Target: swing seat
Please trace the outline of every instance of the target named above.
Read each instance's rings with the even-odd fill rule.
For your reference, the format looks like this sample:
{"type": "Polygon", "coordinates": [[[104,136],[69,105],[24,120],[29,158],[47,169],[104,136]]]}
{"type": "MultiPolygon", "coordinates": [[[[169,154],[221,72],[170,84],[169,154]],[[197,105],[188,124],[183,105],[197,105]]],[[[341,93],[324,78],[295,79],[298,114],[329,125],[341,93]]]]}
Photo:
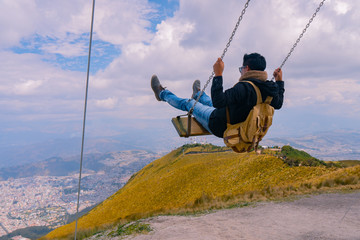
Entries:
{"type": "MultiPolygon", "coordinates": [[[[172,118],[172,122],[180,137],[188,137],[187,135],[188,123],[188,116],[178,116],[174,118],[172,118]]],[[[208,135],[212,135],[193,117],[191,117],[191,128],[190,135],[188,136],[195,136],[208,135]]]]}

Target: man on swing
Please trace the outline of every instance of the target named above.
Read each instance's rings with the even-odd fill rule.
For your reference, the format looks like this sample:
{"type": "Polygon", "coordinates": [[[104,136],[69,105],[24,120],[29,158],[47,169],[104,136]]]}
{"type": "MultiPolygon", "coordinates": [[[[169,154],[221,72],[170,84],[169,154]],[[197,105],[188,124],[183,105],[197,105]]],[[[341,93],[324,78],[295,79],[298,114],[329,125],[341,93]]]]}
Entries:
{"type": "MultiPolygon", "coordinates": [[[[280,109],[283,103],[284,89],[284,83],[282,80],[282,70],[279,68],[274,71],[275,82],[267,80],[266,63],[265,58],[257,53],[245,54],[243,58],[243,64],[239,69],[241,76],[238,83],[228,90],[223,91],[223,80],[222,75],[224,68],[224,64],[220,57],[213,66],[215,77],[213,78],[211,90],[211,99],[204,91],[195,107],[193,113],[196,120],[208,131],[218,137],[222,138],[227,127],[226,106],[229,109],[230,123],[235,124],[245,121],[250,111],[257,104],[257,95],[255,90],[250,83],[243,81],[250,81],[256,85],[260,90],[263,102],[268,96],[272,97],[271,106],[275,109],[280,109]]],[[[192,99],[188,99],[180,98],[162,86],[156,75],[153,75],[151,79],[151,86],[158,101],[163,101],[168,102],[171,106],[184,111],[189,111],[193,106],[200,93],[200,81],[196,79],[193,85],[193,92],[192,99]]]]}

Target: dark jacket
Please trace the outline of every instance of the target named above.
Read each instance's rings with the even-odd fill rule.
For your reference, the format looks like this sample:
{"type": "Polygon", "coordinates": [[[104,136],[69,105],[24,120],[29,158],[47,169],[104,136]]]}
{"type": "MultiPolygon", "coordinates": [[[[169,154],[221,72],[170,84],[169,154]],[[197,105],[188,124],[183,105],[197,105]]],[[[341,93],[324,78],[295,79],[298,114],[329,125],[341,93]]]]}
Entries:
{"type": "Polygon", "coordinates": [[[252,81],[260,90],[264,102],[267,96],[272,96],[273,99],[270,105],[279,110],[282,107],[284,94],[284,81],[263,81],[253,78],[245,79],[244,81],[240,81],[233,87],[223,92],[223,80],[222,76],[212,78],[213,80],[211,90],[211,97],[213,105],[216,109],[212,112],[209,122],[209,127],[212,133],[216,136],[222,138],[223,134],[227,127],[226,110],[226,106],[229,106],[230,119],[230,123],[233,124],[239,123],[245,121],[250,111],[256,105],[257,99],[255,90],[250,83],[244,82],[245,81],[252,81]]]}

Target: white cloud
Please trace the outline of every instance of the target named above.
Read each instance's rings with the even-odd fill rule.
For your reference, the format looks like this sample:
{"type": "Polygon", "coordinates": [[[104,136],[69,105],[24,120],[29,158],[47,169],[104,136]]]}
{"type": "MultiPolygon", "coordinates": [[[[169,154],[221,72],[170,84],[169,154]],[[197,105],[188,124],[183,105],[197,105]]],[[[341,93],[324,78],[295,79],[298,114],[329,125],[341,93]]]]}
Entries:
{"type": "MultiPolygon", "coordinates": [[[[58,53],[68,56],[73,56],[80,53],[82,55],[84,46],[73,43],[74,38],[79,37],[83,34],[88,34],[90,29],[92,2],[84,0],[73,1],[69,0],[56,0],[52,1],[42,0],[26,0],[14,1],[0,0],[0,34],[2,37],[0,40],[0,46],[5,48],[13,46],[18,46],[21,40],[26,39],[31,39],[34,33],[44,38],[47,37],[57,40],[54,44],[45,44],[42,49],[51,53],[58,53]]],[[[96,2],[95,8],[94,31],[94,40],[99,39],[118,45],[144,41],[151,37],[151,33],[148,29],[151,24],[149,19],[157,11],[145,0],[124,0],[120,1],[108,0],[96,2]]]]}
{"type": "Polygon", "coordinates": [[[22,80],[21,82],[14,85],[14,93],[17,95],[26,95],[35,93],[36,90],[42,85],[43,85],[43,81],[39,80],[22,80]]]}
{"type": "Polygon", "coordinates": [[[154,96],[152,95],[148,95],[146,96],[141,96],[127,97],[126,100],[126,104],[130,106],[142,106],[146,107],[150,104],[149,103],[153,101],[154,96]]]}
{"type": "Polygon", "coordinates": [[[126,44],[144,41],[152,35],[147,28],[150,27],[150,22],[148,19],[155,10],[149,5],[148,1],[142,0],[127,0],[119,1],[107,0],[105,1],[100,1],[96,3],[95,24],[94,30],[100,39],[116,44],[126,44]]]}
{"type": "Polygon", "coordinates": [[[9,52],[1,52],[0,57],[0,83],[2,87],[1,94],[10,98],[12,93],[17,93],[12,90],[16,90],[20,93],[33,94],[36,89],[36,96],[40,102],[44,96],[56,98],[60,96],[67,98],[76,94],[82,89],[86,74],[82,73],[66,71],[58,68],[48,63],[43,61],[41,57],[36,54],[16,54],[9,52]]]}
{"type": "Polygon", "coordinates": [[[40,48],[47,53],[52,54],[60,54],[65,57],[70,57],[87,56],[88,52],[88,45],[84,45],[84,43],[83,42],[79,42],[71,43],[67,41],[56,41],[55,43],[47,44],[43,44],[45,45],[40,48]]]}
{"type": "Polygon", "coordinates": [[[350,5],[347,3],[343,1],[336,1],[335,4],[335,10],[337,13],[338,14],[346,14],[350,9],[350,5]]]}
{"type": "Polygon", "coordinates": [[[114,109],[116,106],[118,102],[118,99],[115,97],[109,97],[109,98],[98,100],[95,101],[96,106],[100,108],[109,109],[114,109]]]}
{"type": "Polygon", "coordinates": [[[0,0],[0,45],[2,48],[11,46],[19,42],[22,37],[27,36],[33,33],[34,25],[34,21],[32,13],[36,13],[36,5],[34,1],[30,0],[13,1],[5,0],[0,0]]]}
{"type": "Polygon", "coordinates": [[[304,106],[318,103],[321,104],[327,104],[330,106],[336,104],[344,106],[349,105],[349,106],[356,105],[360,100],[360,81],[352,79],[336,79],[338,80],[329,79],[325,83],[315,78],[309,80],[303,79],[289,79],[289,81],[293,81],[287,85],[289,85],[287,92],[292,100],[291,107],[304,106]]]}
{"type": "MultiPolygon", "coordinates": [[[[97,114],[92,117],[95,122],[103,112],[106,117],[116,119],[132,118],[145,119],[168,118],[181,113],[167,105],[156,101],[150,87],[150,77],[154,74],[158,75],[162,84],[181,97],[190,97],[192,81],[199,78],[204,85],[212,71],[212,65],[221,54],[243,7],[244,1],[230,0],[225,3],[219,0],[180,1],[180,7],[173,17],[165,19],[157,25],[156,32],[150,32],[151,21],[157,10],[145,0],[105,0],[96,2],[94,36],[95,40],[107,41],[121,48],[121,54],[104,69],[90,77],[89,88],[90,111],[93,103],[97,114]]],[[[28,54],[16,54],[4,49],[0,55],[0,92],[4,98],[0,103],[3,109],[9,114],[13,105],[22,110],[24,115],[29,114],[29,119],[35,119],[36,113],[43,117],[55,116],[75,119],[82,110],[85,82],[85,73],[64,70],[47,62],[43,58],[55,53],[68,57],[84,56],[87,52],[87,42],[80,40],[90,29],[91,1],[36,0],[7,1],[0,0],[0,46],[5,49],[19,44],[22,38],[31,41],[37,34],[41,38],[52,38],[52,42],[37,42],[46,55],[28,54]]],[[[359,95],[360,56],[357,52],[360,47],[360,36],[358,30],[360,26],[360,1],[352,0],[348,1],[332,0],[326,2],[284,67],[285,93],[286,103],[283,110],[301,108],[305,106],[321,104],[326,112],[330,109],[338,109],[336,114],[342,111],[343,115],[354,114],[354,109],[358,109],[359,95]]],[[[259,52],[267,58],[269,75],[283,60],[318,5],[319,1],[275,0],[251,1],[225,58],[224,87],[228,88],[237,82],[239,75],[237,68],[242,62],[243,53],[259,52]]],[[[17,116],[21,111],[11,113],[17,116]]],[[[206,90],[209,93],[211,83],[206,90]]]]}

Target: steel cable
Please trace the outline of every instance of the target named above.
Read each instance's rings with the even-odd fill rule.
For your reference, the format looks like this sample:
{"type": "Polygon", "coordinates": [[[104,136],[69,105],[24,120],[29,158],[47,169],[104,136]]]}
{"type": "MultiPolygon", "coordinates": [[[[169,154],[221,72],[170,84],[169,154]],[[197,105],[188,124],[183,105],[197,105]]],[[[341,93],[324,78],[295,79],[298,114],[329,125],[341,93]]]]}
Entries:
{"type": "Polygon", "coordinates": [[[76,217],[75,230],[75,234],[74,239],[76,240],[77,236],[77,232],[78,224],[80,199],[81,183],[82,166],[83,160],[84,146],[86,117],[87,108],[88,88],[89,82],[90,64],[91,54],[92,42],[93,28],[94,16],[95,4],[95,0],[93,0],[92,7],[91,27],[90,32],[89,49],[88,56],[87,73],[86,86],[85,93],[84,110],[83,121],[82,138],[81,151],[80,164],[79,177],[78,186],[77,207],[76,217]]]}

